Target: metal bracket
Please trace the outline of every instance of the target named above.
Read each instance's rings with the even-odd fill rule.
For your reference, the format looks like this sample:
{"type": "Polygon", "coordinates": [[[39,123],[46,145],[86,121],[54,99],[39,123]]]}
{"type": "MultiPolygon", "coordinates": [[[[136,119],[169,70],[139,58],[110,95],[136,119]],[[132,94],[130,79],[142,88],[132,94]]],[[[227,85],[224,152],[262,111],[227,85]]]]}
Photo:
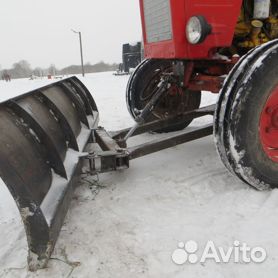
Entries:
{"type": "MultiPolygon", "coordinates": [[[[165,149],[181,144],[211,135],[213,132],[213,125],[211,124],[206,125],[189,130],[185,130],[174,134],[168,135],[163,138],[144,143],[140,145],[127,148],[121,148],[122,145],[126,146],[126,141],[122,139],[130,132],[131,128],[111,133],[107,132],[104,128],[100,127],[92,131],[93,142],[88,145],[86,151],[90,154],[81,159],[88,161],[90,166],[89,173],[93,175],[100,173],[122,170],[129,168],[129,161],[137,158],[165,149]]],[[[168,125],[172,119],[167,119],[165,120],[156,121],[140,125],[132,135],[135,136],[168,125]]],[[[192,119],[207,115],[212,115],[214,111],[215,105],[206,107],[182,114],[180,118],[188,119],[192,119]]]]}

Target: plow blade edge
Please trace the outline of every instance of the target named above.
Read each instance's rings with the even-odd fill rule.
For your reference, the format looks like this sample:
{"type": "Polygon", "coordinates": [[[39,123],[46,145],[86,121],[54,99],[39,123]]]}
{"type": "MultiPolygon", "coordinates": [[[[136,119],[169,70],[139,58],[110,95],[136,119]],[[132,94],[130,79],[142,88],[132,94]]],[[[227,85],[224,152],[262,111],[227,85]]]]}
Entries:
{"type": "Polygon", "coordinates": [[[28,262],[30,270],[35,270],[46,266],[54,247],[65,218],[72,195],[77,184],[81,169],[81,156],[91,138],[92,130],[98,126],[98,112],[95,102],[87,89],[75,76],[50,85],[9,100],[0,104],[0,176],[7,186],[18,206],[25,228],[29,249],[28,262]]]}

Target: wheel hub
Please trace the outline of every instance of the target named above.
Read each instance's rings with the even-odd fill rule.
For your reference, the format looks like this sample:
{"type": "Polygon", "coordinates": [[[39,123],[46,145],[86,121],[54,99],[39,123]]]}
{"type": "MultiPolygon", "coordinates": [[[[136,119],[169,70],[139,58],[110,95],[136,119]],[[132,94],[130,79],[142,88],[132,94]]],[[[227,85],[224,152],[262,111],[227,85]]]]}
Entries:
{"type": "MultiPolygon", "coordinates": [[[[161,119],[166,118],[170,116],[174,116],[183,113],[186,106],[184,102],[186,101],[183,89],[177,84],[173,83],[169,88],[163,97],[156,106],[152,113],[156,117],[161,119]]],[[[162,74],[159,70],[151,80],[151,82],[146,86],[142,92],[140,99],[146,105],[153,95],[156,89],[157,91],[157,86],[160,81],[161,75],[162,74]]],[[[162,72],[166,73],[171,69],[167,69],[162,72]]]]}
{"type": "Polygon", "coordinates": [[[262,145],[265,152],[269,158],[278,163],[278,86],[276,86],[269,97],[265,105],[261,115],[260,124],[260,136],[262,145]]]}
{"type": "Polygon", "coordinates": [[[154,109],[153,113],[156,117],[161,118],[168,118],[166,117],[177,115],[182,113],[184,109],[184,93],[182,89],[175,84],[172,84],[168,91],[164,97],[158,104],[156,108],[154,109]]]}

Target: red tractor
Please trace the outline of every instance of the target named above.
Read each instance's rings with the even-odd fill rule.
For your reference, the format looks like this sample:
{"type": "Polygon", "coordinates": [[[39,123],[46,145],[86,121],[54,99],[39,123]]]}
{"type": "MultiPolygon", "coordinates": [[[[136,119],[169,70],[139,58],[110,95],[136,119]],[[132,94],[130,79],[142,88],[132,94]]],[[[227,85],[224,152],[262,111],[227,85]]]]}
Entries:
{"type": "Polygon", "coordinates": [[[127,89],[127,103],[129,111],[137,122],[133,127],[108,133],[104,128],[98,126],[99,116],[97,107],[90,93],[77,77],[68,78],[1,103],[0,104],[0,176],[8,187],[18,206],[26,230],[29,249],[28,261],[30,270],[46,267],[56,242],[80,174],[93,175],[106,172],[126,169],[132,160],[173,146],[211,135],[213,130],[218,151],[226,167],[243,181],[258,189],[278,188],[278,0],[273,0],[140,0],[144,42],[145,60],[138,66],[129,81],[127,89]],[[128,138],[150,131],[162,132],[179,131],[139,145],[128,147],[128,138]],[[209,92],[220,93],[218,104],[200,108],[201,94],[209,92]],[[214,115],[214,121],[203,126],[185,129],[193,119],[207,115],[214,115]]]}
{"type": "Polygon", "coordinates": [[[259,189],[270,187],[278,187],[278,40],[278,0],[200,0],[196,1],[184,0],[140,0],[144,45],[146,60],[137,68],[129,82],[127,90],[127,104],[131,115],[135,118],[151,99],[162,77],[169,74],[172,76],[169,88],[159,99],[147,120],[160,119],[177,116],[177,118],[172,124],[158,131],[163,132],[180,130],[188,126],[191,121],[178,121],[178,115],[185,112],[199,108],[202,93],[220,93],[219,100],[216,108],[214,122],[214,132],[217,149],[226,167],[244,181],[259,189]]]}

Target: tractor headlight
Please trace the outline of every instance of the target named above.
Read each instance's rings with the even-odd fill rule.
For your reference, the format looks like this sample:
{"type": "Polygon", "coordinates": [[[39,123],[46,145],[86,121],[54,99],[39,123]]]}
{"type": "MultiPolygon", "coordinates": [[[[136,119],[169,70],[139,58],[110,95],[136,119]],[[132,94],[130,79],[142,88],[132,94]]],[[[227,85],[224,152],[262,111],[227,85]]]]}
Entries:
{"type": "Polygon", "coordinates": [[[211,26],[207,23],[206,19],[202,16],[194,16],[190,18],[186,26],[186,36],[189,43],[193,44],[197,44],[203,42],[207,36],[207,35],[211,33],[211,26]]]}

